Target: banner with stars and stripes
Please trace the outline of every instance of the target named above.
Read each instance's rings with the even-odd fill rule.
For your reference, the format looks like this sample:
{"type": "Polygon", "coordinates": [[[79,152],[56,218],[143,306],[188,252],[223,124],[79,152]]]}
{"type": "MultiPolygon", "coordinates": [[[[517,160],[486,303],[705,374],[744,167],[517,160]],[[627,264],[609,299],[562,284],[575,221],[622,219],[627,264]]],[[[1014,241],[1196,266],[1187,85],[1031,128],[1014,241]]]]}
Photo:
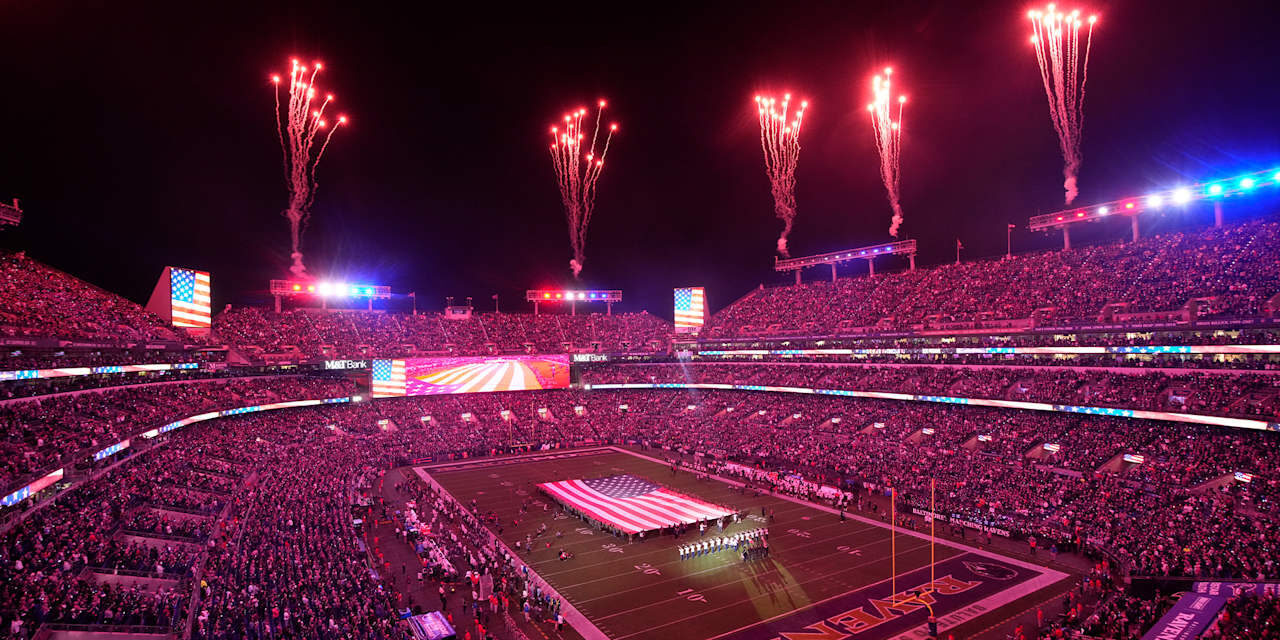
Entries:
{"type": "Polygon", "coordinates": [[[172,324],[177,327],[198,328],[209,328],[211,324],[211,285],[209,273],[190,269],[170,267],[171,314],[172,324]]]}
{"type": "Polygon", "coordinates": [[[674,289],[674,324],[677,332],[696,332],[704,325],[706,308],[704,287],[687,287],[674,289]]]}
{"type": "Polygon", "coordinates": [[[406,363],[404,359],[374,359],[371,366],[371,390],[373,397],[394,397],[406,395],[406,363]]]}
{"type": "Polygon", "coordinates": [[[593,519],[628,533],[656,530],[679,524],[689,524],[733,515],[732,510],[705,502],[670,490],[632,475],[617,475],[604,478],[572,480],[544,483],[537,486],[557,500],[580,511],[593,519]]]}

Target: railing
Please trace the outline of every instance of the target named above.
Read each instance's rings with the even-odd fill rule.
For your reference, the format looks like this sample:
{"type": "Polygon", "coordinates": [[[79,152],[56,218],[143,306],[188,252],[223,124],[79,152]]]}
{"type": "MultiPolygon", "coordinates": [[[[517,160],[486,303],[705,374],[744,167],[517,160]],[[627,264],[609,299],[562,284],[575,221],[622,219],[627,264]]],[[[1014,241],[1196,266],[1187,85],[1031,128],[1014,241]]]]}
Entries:
{"type": "Polygon", "coordinates": [[[158,533],[142,530],[133,530],[120,528],[117,533],[124,535],[162,540],[197,545],[202,544],[207,538],[158,533]]]}
{"type": "Polygon", "coordinates": [[[39,629],[37,633],[47,630],[52,631],[77,631],[95,633],[150,634],[170,636],[172,629],[163,626],[131,625],[87,624],[45,623],[39,629]]]}
{"type": "Polygon", "coordinates": [[[215,510],[209,511],[179,506],[148,502],[143,505],[144,507],[159,510],[209,517],[216,516],[221,510],[223,505],[219,505],[215,510]]]}
{"type": "Polygon", "coordinates": [[[88,566],[84,568],[90,572],[107,575],[118,575],[154,579],[158,579],[178,581],[191,574],[192,570],[190,566],[179,572],[160,572],[137,570],[113,567],[102,567],[88,566]]]}

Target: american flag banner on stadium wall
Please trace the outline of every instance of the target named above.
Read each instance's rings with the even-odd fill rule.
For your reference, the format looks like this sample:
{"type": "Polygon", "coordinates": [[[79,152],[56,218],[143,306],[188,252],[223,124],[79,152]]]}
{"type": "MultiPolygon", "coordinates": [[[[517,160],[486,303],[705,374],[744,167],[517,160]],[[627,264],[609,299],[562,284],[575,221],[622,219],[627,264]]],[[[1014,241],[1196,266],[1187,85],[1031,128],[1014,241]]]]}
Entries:
{"type": "Polygon", "coordinates": [[[561,502],[582,512],[593,519],[615,527],[627,533],[656,530],[678,524],[687,524],[732,515],[733,511],[680,494],[632,475],[619,475],[604,478],[571,480],[539,484],[540,488],[561,502]]]}
{"type": "Polygon", "coordinates": [[[674,318],[676,330],[684,332],[699,330],[703,325],[705,316],[705,298],[704,287],[691,287],[689,288],[675,288],[674,293],[674,318]]]}
{"type": "Polygon", "coordinates": [[[211,289],[209,273],[182,268],[170,267],[171,308],[172,324],[177,327],[198,328],[209,328],[211,324],[211,289]]]}
{"type": "Polygon", "coordinates": [[[371,390],[374,398],[406,396],[406,371],[404,359],[374,359],[371,366],[371,390]]]}

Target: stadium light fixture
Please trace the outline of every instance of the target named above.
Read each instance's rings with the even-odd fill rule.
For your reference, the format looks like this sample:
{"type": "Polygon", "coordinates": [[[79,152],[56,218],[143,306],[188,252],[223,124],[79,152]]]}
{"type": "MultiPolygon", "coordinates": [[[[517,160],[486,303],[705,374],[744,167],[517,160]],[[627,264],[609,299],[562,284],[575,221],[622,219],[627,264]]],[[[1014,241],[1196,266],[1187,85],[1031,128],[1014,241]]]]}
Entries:
{"type": "Polygon", "coordinates": [[[916,251],[916,244],[914,240],[893,242],[802,257],[779,260],[775,258],[775,271],[798,271],[802,269],[819,265],[833,265],[854,260],[864,260],[872,261],[882,256],[895,255],[906,255],[914,258],[916,251]]]}
{"type": "Polygon", "coordinates": [[[1040,231],[1065,227],[1071,224],[1096,220],[1112,212],[1134,215],[1150,210],[1158,210],[1169,204],[1184,206],[1194,201],[1219,198],[1227,198],[1249,194],[1257,187],[1272,184],[1280,187],[1280,169],[1274,168],[1190,185],[1174,187],[1144,196],[1129,197],[1092,205],[1090,209],[1070,209],[1032,216],[1029,221],[1029,230],[1040,231]]]}
{"type": "Polygon", "coordinates": [[[622,302],[622,290],[587,290],[579,291],[548,289],[527,289],[525,300],[532,303],[564,301],[573,302],[581,301],[586,302],[591,301],[609,303],[622,302]]]}

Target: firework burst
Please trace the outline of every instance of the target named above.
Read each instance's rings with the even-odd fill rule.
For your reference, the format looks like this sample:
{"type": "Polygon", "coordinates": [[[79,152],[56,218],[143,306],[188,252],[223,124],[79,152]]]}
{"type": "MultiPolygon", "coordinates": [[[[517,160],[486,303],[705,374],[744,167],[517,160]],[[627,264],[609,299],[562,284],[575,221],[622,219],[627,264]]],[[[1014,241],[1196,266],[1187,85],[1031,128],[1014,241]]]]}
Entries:
{"type": "Polygon", "coordinates": [[[789,255],[787,240],[796,214],[795,187],[795,175],[800,149],[799,137],[808,101],[801,101],[799,110],[791,111],[791,93],[785,93],[780,101],[772,96],[755,96],[760,128],[760,138],[776,216],[784,222],[784,227],[776,243],[777,252],[785,257],[789,255]]]}
{"type": "Polygon", "coordinates": [[[1085,21],[1081,20],[1079,9],[1068,13],[1059,12],[1052,3],[1044,11],[1032,10],[1027,13],[1034,29],[1030,41],[1034,48],[1049,106],[1050,115],[1064,160],[1064,178],[1065,200],[1069,205],[1078,194],[1078,174],[1081,163],[1081,144],[1085,90],[1092,32],[1098,16],[1090,16],[1087,20],[1083,52],[1081,56],[1080,37],[1085,21]]]}
{"type": "Polygon", "coordinates": [[[270,77],[275,87],[275,110],[278,136],[283,155],[283,167],[290,198],[284,213],[290,224],[292,271],[297,277],[307,276],[301,251],[301,236],[309,217],[317,186],[315,176],[316,168],[336,130],[347,122],[346,115],[339,115],[331,121],[325,113],[334,99],[333,94],[325,94],[322,99],[314,81],[324,66],[317,61],[309,68],[294,59],[288,76],[287,101],[282,103],[280,90],[284,80],[279,74],[270,77]]]}
{"type": "Polygon", "coordinates": [[[866,107],[871,115],[871,120],[880,161],[880,169],[881,177],[886,189],[892,212],[889,234],[896,238],[903,220],[899,191],[900,187],[900,158],[902,127],[902,113],[907,98],[901,94],[895,101],[891,95],[892,68],[885,68],[883,75],[876,75],[872,80],[873,101],[866,107]],[[897,104],[897,119],[893,118],[893,106],[897,104]]]}
{"type": "Polygon", "coordinates": [[[612,137],[619,127],[616,123],[610,123],[602,136],[601,123],[606,101],[599,100],[591,136],[588,143],[583,125],[584,118],[589,118],[587,108],[580,108],[563,116],[563,123],[550,127],[551,140],[550,151],[561,197],[569,227],[570,241],[574,256],[569,263],[575,279],[579,277],[585,260],[585,236],[594,208],[597,184],[603,168],[612,137]],[[597,143],[601,147],[597,154],[597,143]]]}

